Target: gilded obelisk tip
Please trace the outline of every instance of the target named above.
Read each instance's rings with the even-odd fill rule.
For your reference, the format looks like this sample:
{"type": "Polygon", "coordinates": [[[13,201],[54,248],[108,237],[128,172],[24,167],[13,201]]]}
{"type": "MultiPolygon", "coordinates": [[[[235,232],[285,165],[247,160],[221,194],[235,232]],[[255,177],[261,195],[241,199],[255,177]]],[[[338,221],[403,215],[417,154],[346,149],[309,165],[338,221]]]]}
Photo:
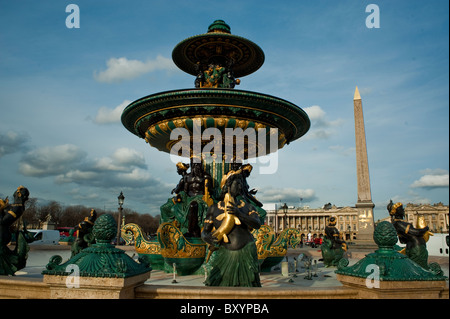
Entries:
{"type": "Polygon", "coordinates": [[[361,100],[361,98],[357,85],[355,91],[354,96],[354,100],[361,100]]]}

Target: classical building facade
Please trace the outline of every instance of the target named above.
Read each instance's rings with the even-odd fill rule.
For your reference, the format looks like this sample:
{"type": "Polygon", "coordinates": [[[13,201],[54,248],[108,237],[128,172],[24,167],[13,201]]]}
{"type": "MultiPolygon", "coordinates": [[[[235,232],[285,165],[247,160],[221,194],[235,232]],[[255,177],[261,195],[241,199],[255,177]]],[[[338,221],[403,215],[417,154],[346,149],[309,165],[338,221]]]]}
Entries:
{"type": "MultiPolygon", "coordinates": [[[[449,206],[441,203],[433,204],[434,205],[426,204],[413,204],[409,203],[404,206],[405,212],[406,220],[414,225],[418,224],[417,223],[418,216],[423,216],[427,224],[432,232],[437,233],[449,233],[449,206]]],[[[383,219],[384,220],[390,221],[390,216],[383,219]]]]}
{"type": "MultiPolygon", "coordinates": [[[[345,240],[358,240],[360,236],[359,224],[360,210],[355,207],[337,207],[333,205],[325,205],[324,208],[294,207],[283,208],[283,206],[273,210],[267,210],[266,223],[279,233],[286,228],[294,228],[300,230],[302,235],[306,238],[307,234],[311,233],[312,237],[323,237],[325,234],[325,227],[328,223],[328,219],[333,216],[337,218],[337,227],[345,240]]],[[[433,204],[412,204],[410,203],[405,206],[406,219],[414,225],[416,225],[418,216],[424,216],[427,224],[432,232],[439,233],[449,233],[449,206],[441,203],[433,204]]],[[[383,220],[391,221],[389,216],[385,218],[377,221],[376,224],[383,220]]]]}
{"type": "Polygon", "coordinates": [[[309,232],[314,237],[323,237],[325,234],[325,228],[328,223],[329,218],[333,216],[337,218],[337,227],[345,240],[354,240],[358,239],[360,210],[354,207],[337,207],[333,205],[325,205],[324,208],[320,208],[314,209],[306,207],[300,207],[278,208],[274,210],[267,210],[266,224],[274,228],[278,233],[282,232],[285,228],[294,228],[300,230],[302,236],[306,237],[309,232]]]}

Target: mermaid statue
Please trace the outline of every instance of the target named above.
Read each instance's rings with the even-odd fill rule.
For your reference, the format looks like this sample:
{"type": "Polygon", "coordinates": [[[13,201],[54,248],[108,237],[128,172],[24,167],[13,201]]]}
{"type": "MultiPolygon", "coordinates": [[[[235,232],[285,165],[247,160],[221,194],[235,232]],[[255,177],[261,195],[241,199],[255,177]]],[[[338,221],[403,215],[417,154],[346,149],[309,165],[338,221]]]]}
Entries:
{"type": "Polygon", "coordinates": [[[212,252],[215,258],[211,258],[211,270],[208,274],[205,284],[206,286],[259,287],[261,286],[259,274],[257,250],[254,238],[251,232],[254,229],[259,229],[261,225],[260,217],[254,206],[238,198],[243,195],[244,189],[244,178],[242,174],[242,169],[236,171],[232,170],[223,178],[221,184],[222,188],[222,192],[221,196],[222,200],[210,206],[207,213],[202,234],[202,239],[209,244],[209,248],[210,252],[207,257],[207,262],[212,252]]]}
{"type": "Polygon", "coordinates": [[[418,219],[418,224],[415,228],[412,223],[405,220],[405,211],[402,203],[399,202],[394,204],[391,200],[387,207],[387,209],[391,217],[391,222],[396,230],[400,243],[406,244],[405,249],[399,252],[403,253],[423,268],[427,270],[431,270],[435,272],[440,272],[440,267],[435,263],[428,264],[428,251],[425,243],[428,241],[429,237],[433,235],[429,230],[429,228],[425,223],[424,219],[420,217],[418,219]]]}

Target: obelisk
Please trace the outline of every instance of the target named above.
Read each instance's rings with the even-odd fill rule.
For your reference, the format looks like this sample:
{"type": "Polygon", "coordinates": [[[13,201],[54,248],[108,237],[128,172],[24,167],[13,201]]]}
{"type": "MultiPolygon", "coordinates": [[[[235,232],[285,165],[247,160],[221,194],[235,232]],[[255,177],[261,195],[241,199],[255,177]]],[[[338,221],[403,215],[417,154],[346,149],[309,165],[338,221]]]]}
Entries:
{"type": "Polygon", "coordinates": [[[369,172],[367,151],[364,121],[362,106],[362,101],[357,87],[356,86],[354,97],[354,107],[355,129],[356,153],[357,181],[357,192],[358,198],[355,206],[359,212],[359,220],[357,240],[373,242],[374,221],[373,214],[373,209],[375,206],[372,201],[371,194],[369,172]]]}

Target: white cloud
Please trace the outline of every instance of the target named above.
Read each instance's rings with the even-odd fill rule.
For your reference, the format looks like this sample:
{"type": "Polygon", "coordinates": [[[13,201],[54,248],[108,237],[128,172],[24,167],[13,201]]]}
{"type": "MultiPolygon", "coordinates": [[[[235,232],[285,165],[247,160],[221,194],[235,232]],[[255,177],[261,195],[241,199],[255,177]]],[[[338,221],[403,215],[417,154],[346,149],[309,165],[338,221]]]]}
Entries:
{"type": "Polygon", "coordinates": [[[29,152],[22,157],[19,164],[19,170],[24,176],[41,177],[55,177],[55,183],[60,184],[74,183],[81,185],[99,187],[127,186],[132,187],[136,186],[141,188],[146,183],[150,183],[153,179],[147,171],[147,167],[143,154],[135,150],[126,147],[115,150],[112,155],[94,159],[88,159],[87,154],[78,147],[70,144],[66,144],[50,147],[43,147],[29,152]]]}
{"type": "Polygon", "coordinates": [[[137,168],[133,168],[132,170],[127,172],[118,174],[117,176],[123,184],[130,184],[137,187],[138,186],[148,186],[151,182],[152,178],[150,173],[148,171],[137,168]]]}
{"type": "Polygon", "coordinates": [[[304,110],[308,115],[311,121],[318,121],[316,122],[324,121],[326,113],[326,112],[322,110],[320,106],[316,105],[315,105],[308,107],[304,108],[304,110]]]}
{"type": "Polygon", "coordinates": [[[55,182],[58,184],[74,182],[76,183],[80,183],[92,181],[98,181],[100,177],[101,177],[99,173],[94,171],[83,171],[78,169],[74,169],[57,176],[56,175],[55,182]]]}
{"type": "Polygon", "coordinates": [[[304,110],[308,115],[310,119],[311,123],[311,128],[310,130],[303,139],[307,140],[308,139],[326,139],[330,137],[333,133],[332,127],[338,126],[342,124],[342,120],[338,119],[334,121],[329,121],[326,116],[326,112],[318,105],[314,105],[309,107],[304,108],[304,110]]]}
{"type": "Polygon", "coordinates": [[[148,73],[158,70],[170,70],[175,69],[175,66],[171,59],[159,55],[153,60],[148,60],[144,62],[137,60],[129,60],[125,57],[115,58],[110,58],[106,63],[107,69],[99,72],[95,71],[94,74],[94,79],[100,82],[110,83],[133,79],[142,75],[148,73]]]}
{"type": "Polygon", "coordinates": [[[279,202],[281,199],[281,202],[294,203],[299,203],[301,197],[303,202],[309,202],[315,200],[315,191],[311,189],[307,189],[303,190],[304,189],[286,188],[273,188],[265,188],[260,190],[256,195],[259,200],[263,202],[279,202]]]}
{"type": "Polygon", "coordinates": [[[56,175],[66,171],[72,166],[77,165],[80,161],[86,157],[86,153],[76,146],[71,144],[65,144],[52,147],[45,147],[30,151],[23,156],[19,164],[19,170],[23,175],[27,176],[42,177],[56,175]]]}
{"type": "Polygon", "coordinates": [[[414,181],[411,185],[411,187],[416,188],[434,188],[449,187],[449,174],[447,173],[448,174],[436,175],[426,175],[422,176],[419,180],[414,181]]]}
{"type": "Polygon", "coordinates": [[[125,148],[118,148],[111,157],[119,164],[125,166],[134,166],[142,168],[146,167],[144,155],[141,153],[133,149],[125,148]]]}
{"type": "Polygon", "coordinates": [[[74,183],[79,185],[105,188],[116,187],[142,187],[152,183],[154,179],[147,170],[147,166],[143,154],[133,149],[127,148],[118,148],[112,155],[90,160],[88,159],[72,163],[57,170],[48,170],[46,173],[47,176],[55,176],[55,183],[62,184],[74,183]]]}
{"type": "Polygon", "coordinates": [[[30,140],[28,134],[11,131],[7,131],[6,133],[0,133],[0,158],[5,155],[17,152],[18,151],[26,149],[26,143],[30,140]]]}
{"type": "Polygon", "coordinates": [[[121,104],[112,109],[105,107],[101,107],[98,111],[96,116],[94,120],[95,123],[100,124],[120,123],[122,113],[126,106],[130,104],[133,101],[125,100],[121,103],[121,104]]]}

